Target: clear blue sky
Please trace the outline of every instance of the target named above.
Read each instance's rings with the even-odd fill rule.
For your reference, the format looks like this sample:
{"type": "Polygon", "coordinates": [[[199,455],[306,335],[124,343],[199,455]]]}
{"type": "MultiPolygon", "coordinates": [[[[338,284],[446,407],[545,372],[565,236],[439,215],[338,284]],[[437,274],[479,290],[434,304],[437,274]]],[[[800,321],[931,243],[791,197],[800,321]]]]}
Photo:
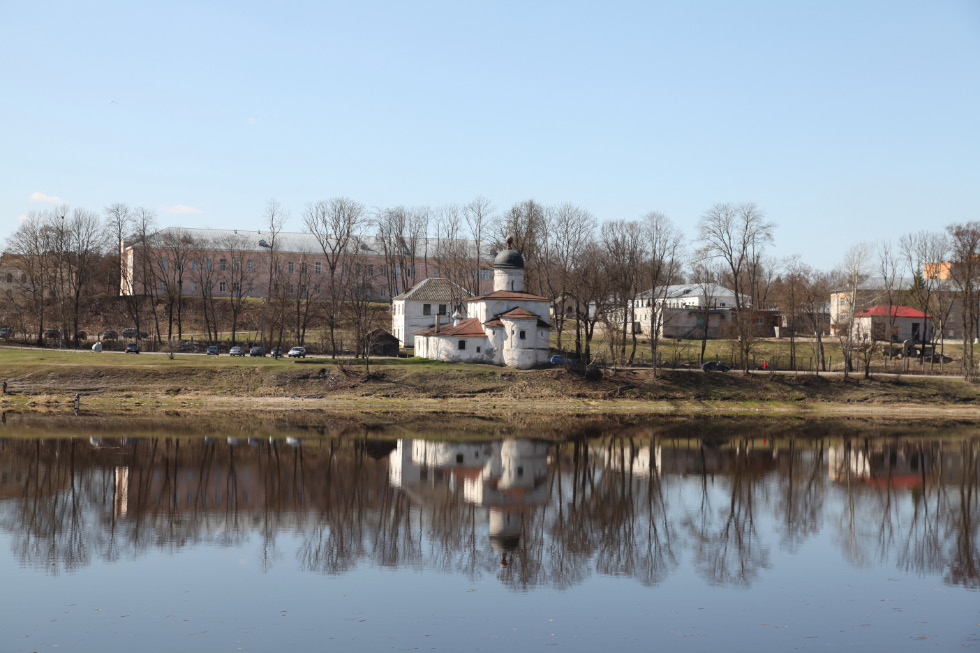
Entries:
{"type": "Polygon", "coordinates": [[[638,217],[651,209],[665,212],[693,237],[696,218],[716,201],[756,201],[778,225],[775,253],[830,268],[850,243],[980,218],[980,0],[701,1],[703,2],[522,2],[6,2],[0,10],[0,144],[0,239],[6,238],[29,210],[46,208],[56,198],[99,211],[110,203],[125,202],[157,209],[161,225],[259,228],[266,201],[273,196],[294,213],[290,228],[300,230],[302,207],[310,201],[344,194],[372,206],[462,203],[481,193],[501,208],[530,197],[545,203],[572,202],[588,208],[601,220],[638,217]]]}

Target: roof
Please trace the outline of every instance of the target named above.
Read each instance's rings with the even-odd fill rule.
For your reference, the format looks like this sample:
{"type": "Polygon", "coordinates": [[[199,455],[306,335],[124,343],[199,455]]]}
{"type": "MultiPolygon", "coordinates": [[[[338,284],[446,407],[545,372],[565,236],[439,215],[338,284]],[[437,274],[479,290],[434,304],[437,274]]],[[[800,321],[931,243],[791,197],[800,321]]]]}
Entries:
{"type": "Polygon", "coordinates": [[[923,312],[907,306],[895,306],[877,305],[855,313],[853,317],[894,317],[917,318],[927,318],[932,317],[923,312]]]}
{"type": "Polygon", "coordinates": [[[469,318],[460,321],[458,325],[446,324],[448,325],[440,325],[438,331],[433,327],[414,333],[416,337],[421,336],[470,337],[487,337],[485,332],[478,318],[469,318]]]}
{"type": "Polygon", "coordinates": [[[538,315],[520,307],[516,307],[498,315],[498,317],[502,317],[520,319],[538,319],[538,315]]]}
{"type": "Polygon", "coordinates": [[[510,299],[521,300],[544,301],[550,301],[546,298],[529,293],[520,291],[509,291],[501,290],[482,295],[468,298],[464,301],[473,301],[491,299],[510,299]]]}
{"type": "Polygon", "coordinates": [[[427,278],[417,284],[409,290],[393,298],[393,300],[434,301],[451,302],[454,297],[453,289],[455,286],[455,297],[465,297],[472,294],[464,288],[444,278],[427,278]]]}
{"type": "Polygon", "coordinates": [[[707,293],[703,292],[702,286],[698,284],[678,284],[659,287],[641,292],[636,298],[643,299],[655,297],[669,299],[676,299],[688,297],[700,297],[706,294],[711,297],[718,297],[729,296],[734,297],[734,291],[718,284],[714,283],[707,284],[705,288],[707,293]]]}
{"type": "MultiPolygon", "coordinates": [[[[246,251],[261,252],[269,252],[268,245],[272,235],[266,230],[190,228],[186,227],[167,227],[155,233],[154,237],[162,237],[172,233],[189,236],[196,241],[205,241],[218,242],[238,237],[244,241],[246,251]],[[266,242],[266,246],[259,245],[260,240],[266,242]]],[[[322,246],[312,233],[290,232],[278,232],[277,237],[277,247],[281,253],[298,253],[323,254],[322,246]]],[[[368,256],[384,256],[385,242],[376,236],[356,236],[357,253],[368,256]]],[[[416,250],[416,258],[434,257],[437,253],[439,242],[438,238],[418,238],[416,250]]],[[[480,248],[481,259],[487,260],[497,252],[492,243],[483,243],[480,248]]],[[[476,258],[476,241],[463,240],[462,244],[469,258],[476,258]]],[[[409,251],[406,240],[400,239],[399,245],[402,250],[401,255],[407,255],[409,251]]]]}
{"type": "Polygon", "coordinates": [[[524,269],[525,263],[522,255],[518,251],[511,249],[505,249],[498,253],[494,260],[493,268],[498,269],[524,269]]]}
{"type": "MultiPolygon", "coordinates": [[[[506,326],[499,318],[496,317],[484,323],[484,326],[490,327],[503,328],[506,326]]],[[[538,318],[536,327],[541,328],[552,328],[552,325],[542,319],[538,318]]]]}

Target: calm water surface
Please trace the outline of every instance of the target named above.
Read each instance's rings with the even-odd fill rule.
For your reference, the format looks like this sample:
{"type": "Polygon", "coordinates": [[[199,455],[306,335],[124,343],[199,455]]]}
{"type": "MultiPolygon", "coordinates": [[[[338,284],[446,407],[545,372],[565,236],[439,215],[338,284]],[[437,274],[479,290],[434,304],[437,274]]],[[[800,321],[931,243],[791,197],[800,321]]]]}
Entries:
{"type": "Polygon", "coordinates": [[[463,443],[424,439],[256,437],[125,437],[5,438],[0,445],[0,651],[553,650],[785,651],[790,650],[946,650],[980,648],[979,436],[767,438],[750,431],[710,437],[664,437],[636,428],[558,444],[520,437],[463,443]]]}

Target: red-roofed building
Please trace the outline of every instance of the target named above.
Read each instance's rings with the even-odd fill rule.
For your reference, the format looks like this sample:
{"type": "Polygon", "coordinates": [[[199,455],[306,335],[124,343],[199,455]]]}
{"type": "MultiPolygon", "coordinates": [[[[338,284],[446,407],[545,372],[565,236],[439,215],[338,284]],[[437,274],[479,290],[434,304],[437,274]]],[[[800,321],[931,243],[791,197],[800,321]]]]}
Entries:
{"type": "Polygon", "coordinates": [[[510,247],[498,254],[494,262],[494,290],[488,294],[467,298],[463,303],[467,315],[454,314],[450,323],[441,325],[437,315],[435,326],[414,333],[415,355],[437,360],[465,362],[481,362],[525,369],[548,362],[550,355],[550,333],[552,328],[547,319],[550,313],[550,300],[524,291],[524,261],[520,253],[510,247]]]}
{"type": "Polygon", "coordinates": [[[929,343],[932,338],[932,323],[931,316],[916,309],[906,306],[875,305],[854,314],[853,337],[861,341],[871,339],[877,341],[892,342],[929,343]]]}

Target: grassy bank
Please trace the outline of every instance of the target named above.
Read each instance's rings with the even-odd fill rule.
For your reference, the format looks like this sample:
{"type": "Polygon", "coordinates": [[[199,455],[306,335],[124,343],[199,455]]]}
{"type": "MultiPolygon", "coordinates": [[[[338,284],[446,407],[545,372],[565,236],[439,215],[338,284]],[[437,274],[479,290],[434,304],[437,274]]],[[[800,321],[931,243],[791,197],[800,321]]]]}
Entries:
{"type": "Polygon", "coordinates": [[[976,387],[957,378],[884,377],[843,381],[840,377],[676,371],[653,378],[648,370],[606,372],[601,380],[591,382],[572,372],[558,368],[521,371],[497,367],[405,359],[374,363],[368,376],[361,364],[337,363],[324,359],[290,360],[286,359],[211,357],[178,354],[173,360],[163,355],[0,349],[0,377],[8,381],[8,394],[0,398],[2,408],[58,406],[69,404],[77,393],[87,407],[124,408],[200,408],[223,406],[268,410],[327,409],[343,412],[434,412],[485,413],[530,411],[557,414],[709,412],[746,412],[905,415],[914,414],[980,416],[980,393],[976,387]]]}

